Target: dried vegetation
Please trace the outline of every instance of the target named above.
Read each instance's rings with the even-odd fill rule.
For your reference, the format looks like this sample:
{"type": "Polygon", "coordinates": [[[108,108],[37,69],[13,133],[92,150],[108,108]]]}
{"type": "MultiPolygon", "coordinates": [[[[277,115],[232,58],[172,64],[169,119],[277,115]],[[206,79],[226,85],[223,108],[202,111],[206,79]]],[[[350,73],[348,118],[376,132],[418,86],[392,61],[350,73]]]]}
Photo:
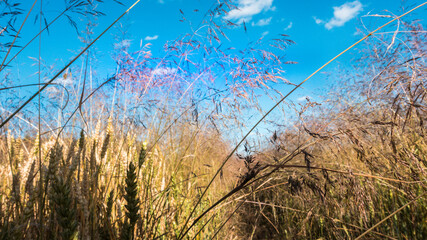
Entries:
{"type": "MultiPolygon", "coordinates": [[[[401,19],[393,26],[399,29],[388,33],[376,33],[365,41],[349,73],[339,71],[333,75],[338,83],[321,103],[308,100],[302,104],[287,103],[296,113],[297,119],[285,126],[273,121],[276,128],[268,141],[246,142],[242,148],[235,147],[233,140],[242,138],[248,115],[260,109],[257,97],[260,92],[277,99],[277,84],[291,84],[282,77],[284,65],[292,63],[284,59],[283,51],[292,43],[285,34],[269,41],[261,39],[241,50],[222,46],[226,30],[235,29],[237,24],[217,18],[235,7],[229,0],[213,6],[193,32],[166,43],[163,58],[152,57],[149,43],[133,53],[130,49],[125,25],[118,29],[114,58],[117,69],[113,76],[97,81],[93,80],[92,66],[96,66],[96,51],[82,49],[81,67],[71,65],[59,70],[45,66],[40,74],[55,75],[45,93],[40,95],[40,104],[33,105],[18,97],[24,87],[13,82],[14,74],[8,68],[15,56],[10,55],[19,31],[14,24],[23,12],[19,5],[1,1],[0,6],[10,12],[1,16],[7,23],[0,33],[4,58],[0,68],[2,79],[1,97],[0,172],[0,239],[342,239],[426,239],[427,232],[426,172],[427,168],[426,117],[426,32],[420,23],[401,19]],[[218,78],[227,84],[225,88],[218,88],[218,78]]],[[[94,40],[93,23],[101,15],[93,1],[70,0],[59,17],[67,17],[73,27],[80,31],[73,14],[90,13],[79,40],[88,45],[94,40]]],[[[182,22],[189,22],[187,15],[181,10],[182,22]]],[[[45,21],[44,32],[52,22],[45,21]]]]}

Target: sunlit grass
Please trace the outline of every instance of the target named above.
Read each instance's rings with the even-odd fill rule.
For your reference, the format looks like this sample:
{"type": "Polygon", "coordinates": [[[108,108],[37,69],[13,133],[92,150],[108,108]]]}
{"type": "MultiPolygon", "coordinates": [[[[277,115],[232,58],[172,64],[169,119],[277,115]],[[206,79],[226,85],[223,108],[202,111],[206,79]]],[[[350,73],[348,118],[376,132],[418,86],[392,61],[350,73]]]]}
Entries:
{"type": "MultiPolygon", "coordinates": [[[[114,57],[118,67],[113,77],[95,82],[90,63],[96,57],[87,53],[80,68],[68,67],[96,41],[89,32],[82,41],[90,44],[60,71],[53,71],[52,82],[66,70],[60,83],[66,90],[50,91],[43,104],[38,104],[42,118],[37,119],[31,109],[25,110],[25,100],[11,105],[1,123],[0,155],[0,239],[317,239],[354,239],[362,236],[368,239],[425,239],[427,235],[426,173],[427,167],[427,145],[425,136],[426,106],[425,32],[422,26],[414,21],[403,22],[399,17],[394,19],[410,30],[400,37],[406,42],[393,48],[382,43],[396,40],[394,35],[371,38],[373,31],[317,70],[287,94],[276,96],[271,84],[289,84],[281,75],[285,63],[281,54],[293,42],[285,35],[266,43],[259,41],[238,52],[232,49],[220,50],[222,29],[230,25],[216,18],[233,7],[224,5],[214,6],[206,16],[206,24],[193,32],[165,44],[165,56],[161,59],[152,56],[149,44],[132,53],[128,44],[122,44],[126,39],[126,33],[118,37],[114,57]],[[268,137],[264,133],[257,135],[258,141],[246,139],[257,126],[294,91],[324,67],[360,43],[365,43],[353,66],[354,78],[349,80],[341,71],[335,74],[337,84],[323,102],[286,103],[298,116],[291,122],[285,125],[279,120],[268,125],[275,127],[268,137]],[[248,113],[252,111],[264,112],[256,99],[260,91],[279,101],[253,126],[247,126],[248,113]],[[217,90],[217,79],[228,82],[225,88],[217,90]]],[[[95,10],[87,2],[81,1],[84,8],[95,10]]],[[[0,91],[11,91],[14,86],[6,86],[0,91]]]]}

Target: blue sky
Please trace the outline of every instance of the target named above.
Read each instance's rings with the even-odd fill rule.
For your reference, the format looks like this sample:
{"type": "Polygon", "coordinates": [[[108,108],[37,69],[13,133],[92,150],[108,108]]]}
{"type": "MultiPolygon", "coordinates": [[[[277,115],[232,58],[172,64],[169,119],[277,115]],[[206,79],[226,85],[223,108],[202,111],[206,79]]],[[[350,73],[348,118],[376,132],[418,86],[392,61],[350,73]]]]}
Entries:
{"type": "MultiPolygon", "coordinates": [[[[357,33],[357,29],[362,29],[366,33],[360,20],[361,16],[363,21],[370,30],[389,20],[388,18],[368,17],[367,14],[400,14],[401,0],[362,0],[348,1],[344,0],[324,1],[242,0],[233,0],[238,7],[222,18],[240,24],[244,22],[247,28],[246,33],[241,25],[225,31],[231,40],[224,40],[228,45],[238,47],[243,46],[262,37],[266,39],[275,38],[280,34],[287,34],[296,44],[288,48],[286,55],[288,60],[297,62],[298,64],[284,66],[285,72],[284,76],[292,82],[298,83],[331,58],[362,37],[362,34],[357,33]]],[[[134,50],[141,44],[150,43],[153,55],[161,57],[163,44],[167,41],[186,33],[191,33],[191,28],[187,21],[183,23],[179,21],[182,17],[180,9],[191,22],[193,27],[201,21],[203,14],[217,1],[213,0],[146,0],[141,2],[125,17],[118,23],[129,27],[129,33],[128,38],[134,50]]],[[[42,41],[42,58],[49,64],[54,64],[56,68],[61,68],[85,45],[78,40],[75,31],[65,18],[60,20],[51,27],[49,34],[43,34],[42,41]]],[[[111,59],[114,47],[114,36],[118,30],[113,29],[98,41],[94,47],[98,52],[98,64],[97,71],[103,78],[114,73],[114,65],[111,59]]],[[[34,73],[36,69],[29,57],[37,57],[37,43],[33,43],[13,64],[13,69],[20,73],[19,78],[21,83],[36,82],[37,77],[34,73]]],[[[97,10],[106,13],[106,16],[99,17],[94,32],[96,36],[128,7],[135,1],[123,0],[123,6],[109,0],[99,6],[97,10]]],[[[315,98],[317,94],[325,90],[332,80],[327,78],[325,73],[320,73],[304,85],[304,89],[298,91],[291,97],[295,102],[308,96],[315,98]]],[[[48,22],[64,8],[63,1],[51,0],[44,0],[44,9],[48,22]]],[[[323,72],[330,73],[337,66],[348,66],[351,61],[353,51],[342,57],[323,72]]],[[[19,41],[22,43],[33,36],[38,27],[31,22],[24,27],[22,37],[19,41]]],[[[421,19],[425,12],[425,7],[412,15],[421,19]]],[[[407,1],[404,6],[417,5],[423,1],[407,1]]],[[[32,1],[26,1],[24,9],[28,9],[32,1]]],[[[78,60],[75,64],[82,64],[78,60]]]]}

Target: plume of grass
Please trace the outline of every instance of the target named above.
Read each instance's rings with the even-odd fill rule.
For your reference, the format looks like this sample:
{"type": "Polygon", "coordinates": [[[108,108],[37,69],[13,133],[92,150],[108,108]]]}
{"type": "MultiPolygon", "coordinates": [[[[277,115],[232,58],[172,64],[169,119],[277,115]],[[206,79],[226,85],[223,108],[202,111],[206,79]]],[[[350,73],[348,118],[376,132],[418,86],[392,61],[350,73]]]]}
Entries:
{"type": "Polygon", "coordinates": [[[99,230],[99,234],[101,239],[105,239],[107,240],[116,238],[115,230],[114,230],[112,222],[113,213],[114,195],[114,191],[112,190],[109,195],[107,200],[104,217],[102,221],[102,226],[99,230]]]}
{"type": "Polygon", "coordinates": [[[125,193],[124,197],[126,201],[126,205],[125,206],[126,210],[125,215],[126,216],[121,231],[121,239],[129,240],[133,240],[134,238],[135,225],[139,217],[139,207],[140,201],[138,198],[138,193],[137,174],[135,165],[130,161],[127,171],[125,182],[125,193]]]}
{"type": "Polygon", "coordinates": [[[52,184],[51,196],[50,196],[52,203],[52,209],[55,213],[55,221],[60,227],[58,235],[54,238],[60,239],[67,240],[77,239],[78,235],[78,223],[76,220],[76,214],[74,200],[71,189],[71,182],[64,178],[64,177],[60,175],[56,176],[52,184]]]}

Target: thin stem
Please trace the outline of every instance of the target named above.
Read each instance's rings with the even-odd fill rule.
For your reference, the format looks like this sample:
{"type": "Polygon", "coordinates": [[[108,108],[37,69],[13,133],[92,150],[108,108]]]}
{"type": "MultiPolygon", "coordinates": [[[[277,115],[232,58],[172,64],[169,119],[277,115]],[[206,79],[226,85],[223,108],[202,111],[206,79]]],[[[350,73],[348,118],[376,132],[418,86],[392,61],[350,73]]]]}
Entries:
{"type": "MultiPolygon", "coordinates": [[[[39,142],[38,146],[38,150],[39,172],[40,176],[39,185],[40,183],[39,189],[41,197],[40,198],[39,208],[40,222],[40,228],[39,226],[40,236],[39,234],[40,239],[44,239],[44,230],[43,228],[44,224],[43,209],[44,211],[43,188],[43,176],[42,165],[41,146],[42,142],[41,141],[41,95],[38,95],[38,142],[39,142]]],[[[39,36],[38,57],[38,84],[39,92],[41,89],[41,45],[42,41],[41,38],[41,34],[37,36],[39,36]]],[[[42,8],[43,4],[42,0],[40,2],[40,14],[39,27],[41,31],[42,21],[41,17],[43,13],[42,8]]],[[[13,58],[18,55],[16,55],[10,60],[13,60],[13,58]]],[[[1,67],[0,70],[1,72],[1,67]]]]}

